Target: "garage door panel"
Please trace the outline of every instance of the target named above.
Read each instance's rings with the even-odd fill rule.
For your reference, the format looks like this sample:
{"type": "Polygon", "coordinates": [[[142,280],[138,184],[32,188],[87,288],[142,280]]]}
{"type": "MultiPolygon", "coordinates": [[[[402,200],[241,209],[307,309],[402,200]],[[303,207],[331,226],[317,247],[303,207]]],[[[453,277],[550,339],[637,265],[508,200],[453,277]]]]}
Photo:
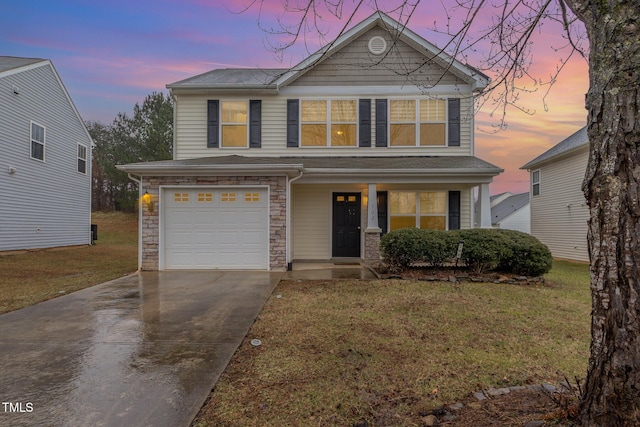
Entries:
{"type": "Polygon", "coordinates": [[[204,190],[203,189],[164,189],[163,231],[164,263],[166,269],[236,269],[241,268],[268,269],[268,203],[267,190],[263,188],[238,190],[233,188],[211,189],[204,190]]]}

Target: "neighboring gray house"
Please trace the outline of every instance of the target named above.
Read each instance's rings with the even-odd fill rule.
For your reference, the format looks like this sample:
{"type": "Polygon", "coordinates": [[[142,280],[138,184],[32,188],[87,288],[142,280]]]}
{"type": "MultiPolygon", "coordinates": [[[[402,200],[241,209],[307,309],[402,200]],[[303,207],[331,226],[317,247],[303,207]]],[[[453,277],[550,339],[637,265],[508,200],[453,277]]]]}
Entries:
{"type": "Polygon", "coordinates": [[[42,59],[0,56],[0,251],[82,245],[91,244],[91,149],[92,141],[82,120],[51,61],[42,59]]]}
{"type": "Polygon", "coordinates": [[[530,210],[529,193],[513,194],[508,192],[491,197],[491,209],[492,227],[497,228],[515,230],[527,233],[530,233],[530,210]]]}
{"type": "Polygon", "coordinates": [[[587,245],[587,223],[589,216],[588,208],[581,188],[585,173],[589,154],[589,147],[586,126],[579,130],[547,151],[521,167],[530,172],[531,196],[531,234],[548,246],[554,257],[572,260],[589,261],[587,245]]]}
{"type": "Polygon", "coordinates": [[[218,69],[168,85],[175,102],[174,160],[123,165],[118,167],[142,182],[140,266],[143,270],[188,269],[253,269],[286,270],[294,261],[345,258],[379,261],[379,238],[385,231],[405,227],[452,229],[473,227],[473,190],[479,190],[483,226],[490,227],[488,184],[503,170],[474,156],[474,97],[489,84],[488,76],[445,55],[443,51],[381,12],[376,12],[291,69],[218,69]]]}

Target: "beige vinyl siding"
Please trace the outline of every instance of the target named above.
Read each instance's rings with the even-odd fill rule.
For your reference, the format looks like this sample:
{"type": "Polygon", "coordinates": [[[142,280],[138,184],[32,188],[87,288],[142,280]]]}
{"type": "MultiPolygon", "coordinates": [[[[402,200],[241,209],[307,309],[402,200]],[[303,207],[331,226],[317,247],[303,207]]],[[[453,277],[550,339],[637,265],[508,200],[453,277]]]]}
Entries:
{"type": "MultiPolygon", "coordinates": [[[[363,231],[366,227],[367,215],[366,197],[367,193],[367,185],[350,184],[346,185],[297,184],[293,185],[292,196],[292,260],[325,260],[331,258],[332,212],[332,193],[337,192],[356,192],[362,194],[362,215],[361,224],[363,231]]],[[[472,227],[472,187],[448,185],[429,186],[419,185],[403,185],[377,184],[377,191],[448,191],[457,190],[461,191],[461,229],[467,229],[472,227]]]]}
{"type": "Polygon", "coordinates": [[[400,40],[395,40],[390,33],[379,27],[375,27],[323,61],[294,82],[291,86],[331,86],[340,85],[345,86],[378,85],[386,86],[417,85],[424,87],[436,85],[466,85],[466,83],[434,62],[430,60],[422,53],[400,40]],[[380,55],[371,54],[368,49],[368,41],[375,36],[381,36],[386,40],[388,53],[380,55]]]}
{"type": "MultiPolygon", "coordinates": [[[[461,147],[436,146],[422,147],[375,147],[375,99],[380,97],[363,94],[355,98],[360,99],[367,98],[372,99],[372,147],[363,148],[357,147],[316,147],[286,148],[286,119],[287,97],[281,96],[241,97],[194,95],[181,95],[177,97],[176,110],[176,149],[175,156],[177,160],[184,159],[237,154],[245,156],[315,156],[337,155],[346,156],[379,155],[472,155],[473,151],[471,146],[473,115],[473,104],[470,98],[461,98],[461,147]],[[207,148],[207,99],[241,100],[262,99],[262,147],[258,149],[240,148],[207,148]]],[[[301,96],[293,96],[290,98],[305,99],[301,96]]],[[[325,99],[339,99],[339,97],[329,97],[325,99]]]]}
{"type": "Polygon", "coordinates": [[[0,156],[3,166],[0,182],[0,251],[90,244],[91,192],[91,141],[83,124],[56,75],[52,66],[48,63],[0,77],[0,156]],[[31,120],[45,128],[44,162],[30,157],[31,120]],[[78,143],[87,146],[86,173],[79,173],[77,169],[78,143]],[[7,168],[13,168],[16,172],[9,174],[7,168]],[[13,87],[18,88],[18,94],[14,94],[13,87]]]}
{"type": "Polygon", "coordinates": [[[588,159],[588,148],[584,147],[559,159],[550,161],[540,167],[540,195],[531,197],[531,233],[549,247],[554,257],[582,261],[588,261],[587,241],[587,223],[589,214],[581,188],[588,159]]]}

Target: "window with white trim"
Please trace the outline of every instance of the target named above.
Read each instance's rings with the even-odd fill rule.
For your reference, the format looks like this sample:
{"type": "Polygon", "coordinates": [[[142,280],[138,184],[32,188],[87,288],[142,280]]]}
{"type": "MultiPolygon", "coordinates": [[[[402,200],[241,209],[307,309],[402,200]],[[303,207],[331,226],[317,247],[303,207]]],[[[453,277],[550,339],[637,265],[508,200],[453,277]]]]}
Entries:
{"type": "Polygon", "coordinates": [[[358,115],[357,111],[358,105],[356,100],[301,100],[300,107],[300,131],[302,147],[322,147],[326,146],[341,147],[357,147],[357,125],[358,115]]]}
{"type": "Polygon", "coordinates": [[[41,126],[34,122],[31,122],[30,154],[31,158],[38,160],[44,161],[45,139],[45,128],[41,126]]]}
{"type": "Polygon", "coordinates": [[[80,173],[86,174],[87,170],[87,148],[85,145],[79,144],[77,146],[77,171],[80,173]]]}
{"type": "Polygon", "coordinates": [[[220,118],[221,132],[221,147],[248,147],[248,103],[245,101],[221,101],[221,114],[220,118]]]}
{"type": "Polygon", "coordinates": [[[447,103],[445,99],[423,99],[419,100],[411,99],[390,99],[389,104],[389,146],[446,146],[446,139],[447,103]]]}
{"type": "Polygon", "coordinates": [[[445,230],[447,226],[447,193],[443,191],[429,191],[425,192],[405,191],[391,191],[389,194],[389,214],[390,230],[412,227],[427,229],[434,229],[445,230]]]}
{"type": "Polygon", "coordinates": [[[540,193],[540,170],[534,170],[536,171],[532,171],[532,176],[531,180],[532,184],[532,195],[537,197],[540,193]]]}

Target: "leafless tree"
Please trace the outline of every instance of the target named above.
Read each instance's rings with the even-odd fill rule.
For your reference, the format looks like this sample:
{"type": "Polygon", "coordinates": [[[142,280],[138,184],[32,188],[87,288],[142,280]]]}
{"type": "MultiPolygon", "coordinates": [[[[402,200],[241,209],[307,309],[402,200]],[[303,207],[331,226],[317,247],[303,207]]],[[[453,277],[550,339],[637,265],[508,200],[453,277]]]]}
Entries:
{"type": "MultiPolygon", "coordinates": [[[[590,153],[583,189],[590,211],[588,239],[591,264],[592,324],[589,366],[581,403],[580,417],[584,426],[640,426],[640,96],[640,0],[455,0],[441,4],[447,11],[444,19],[433,24],[434,33],[448,36],[442,52],[464,62],[471,62],[494,79],[481,101],[497,117],[503,117],[508,108],[526,109],[519,100],[523,92],[550,88],[572,55],[581,55],[588,61],[590,86],[586,99],[590,153]],[[559,26],[564,30],[564,45],[556,47],[558,63],[543,80],[531,74],[533,36],[544,32],[547,26],[559,26]]],[[[354,24],[354,16],[360,9],[382,10],[406,26],[417,13],[420,0],[355,0],[351,3],[343,0],[283,0],[282,12],[271,26],[265,24],[267,16],[265,0],[252,0],[245,7],[259,10],[261,27],[282,42],[271,45],[279,53],[297,44],[310,44],[312,35],[324,43],[328,32],[327,18],[341,18],[343,31],[354,24]]]]}

